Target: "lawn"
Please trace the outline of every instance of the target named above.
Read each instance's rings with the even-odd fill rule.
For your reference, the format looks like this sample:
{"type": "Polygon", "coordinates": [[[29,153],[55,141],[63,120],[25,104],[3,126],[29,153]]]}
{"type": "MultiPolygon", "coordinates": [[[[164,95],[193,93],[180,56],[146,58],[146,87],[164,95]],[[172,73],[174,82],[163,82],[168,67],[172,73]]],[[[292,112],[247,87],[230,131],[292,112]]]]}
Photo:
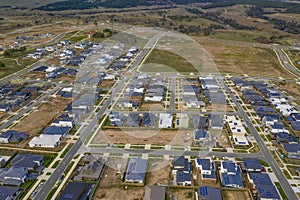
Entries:
{"type": "Polygon", "coordinates": [[[172,52],[160,49],[155,48],[151,53],[145,62],[146,65],[143,65],[141,71],[148,72],[170,72],[175,71],[184,73],[197,72],[196,68],[189,62],[184,58],[172,52]],[[157,65],[149,65],[151,64],[159,64],[157,65]]]}
{"type": "Polygon", "coordinates": [[[277,187],[278,190],[283,200],[288,200],[288,199],[280,184],[279,182],[274,182],[276,187],[277,187]]]}

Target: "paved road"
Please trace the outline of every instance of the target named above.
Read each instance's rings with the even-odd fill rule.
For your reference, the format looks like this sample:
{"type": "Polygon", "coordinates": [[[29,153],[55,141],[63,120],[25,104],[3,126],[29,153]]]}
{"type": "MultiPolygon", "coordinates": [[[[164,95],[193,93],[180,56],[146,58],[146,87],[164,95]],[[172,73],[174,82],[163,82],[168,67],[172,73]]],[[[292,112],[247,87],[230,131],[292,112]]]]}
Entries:
{"type": "Polygon", "coordinates": [[[286,55],[278,48],[274,48],[274,49],[278,54],[280,58],[281,59],[283,64],[285,68],[293,74],[297,76],[299,78],[300,76],[300,72],[297,70],[290,64],[288,59],[286,55]]]}
{"type": "Polygon", "coordinates": [[[282,172],[280,168],[275,160],[272,155],[267,148],[256,129],[249,118],[248,117],[240,104],[237,100],[235,96],[233,95],[228,87],[224,82],[223,78],[219,78],[220,82],[224,85],[225,90],[226,90],[237,107],[239,115],[242,117],[245,122],[251,133],[254,137],[261,151],[265,161],[267,161],[274,172],[276,176],[287,196],[290,200],[298,199],[295,193],[287,180],[285,176],[282,172]]]}
{"type": "Polygon", "coordinates": [[[96,153],[94,154],[101,153],[124,154],[138,154],[159,155],[163,155],[180,156],[184,155],[185,156],[214,156],[218,157],[245,158],[263,158],[263,155],[260,153],[251,154],[239,153],[216,152],[200,151],[194,151],[174,150],[167,150],[163,149],[159,150],[143,149],[133,149],[113,148],[108,148],[92,147],[90,150],[91,153],[96,153]]]}
{"type": "MultiPolygon", "coordinates": [[[[112,93],[109,99],[106,100],[101,108],[93,119],[89,124],[88,126],[84,127],[81,131],[80,137],[76,142],[71,148],[67,154],[60,163],[50,177],[45,183],[39,191],[34,198],[36,200],[42,200],[46,199],[46,198],[53,187],[55,183],[59,178],[61,174],[65,171],[66,168],[70,163],[72,159],[76,154],[80,147],[84,145],[83,143],[87,138],[91,132],[92,132],[97,129],[99,119],[102,117],[109,107],[109,106],[116,97],[125,83],[128,79],[130,77],[125,77],[123,76],[119,83],[117,85],[113,90],[112,88],[112,93]]],[[[141,52],[132,65],[132,67],[129,71],[136,69],[143,58],[147,53],[150,48],[147,47],[153,45],[154,45],[157,38],[156,37],[152,39],[151,39],[146,48],[141,52]]]]}

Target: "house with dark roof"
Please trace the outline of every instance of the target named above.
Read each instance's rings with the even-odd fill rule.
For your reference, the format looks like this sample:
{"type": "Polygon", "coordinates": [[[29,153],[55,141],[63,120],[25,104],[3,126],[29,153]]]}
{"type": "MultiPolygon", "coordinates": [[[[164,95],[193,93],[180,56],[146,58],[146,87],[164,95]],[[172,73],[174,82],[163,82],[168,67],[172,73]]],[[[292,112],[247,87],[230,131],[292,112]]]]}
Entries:
{"type": "Polygon", "coordinates": [[[45,128],[43,132],[45,133],[43,134],[52,135],[60,135],[61,137],[65,137],[68,132],[69,132],[71,128],[70,127],[66,127],[52,126],[47,126],[49,127],[45,128]]]}
{"type": "Polygon", "coordinates": [[[278,133],[276,134],[276,138],[277,142],[282,144],[286,143],[293,144],[298,143],[298,139],[294,136],[284,132],[280,133],[278,133]]]}
{"type": "Polygon", "coordinates": [[[19,192],[19,188],[15,187],[5,186],[0,186],[0,199],[5,200],[9,200],[14,199],[18,196],[19,192]]]}
{"type": "Polygon", "coordinates": [[[258,197],[261,199],[268,200],[279,200],[281,199],[279,194],[276,188],[273,184],[268,174],[266,173],[257,173],[251,172],[248,174],[248,178],[250,182],[254,185],[258,193],[258,197]]]}
{"type": "Polygon", "coordinates": [[[231,161],[222,161],[221,164],[221,168],[220,172],[221,174],[221,178],[222,186],[225,187],[239,188],[243,187],[243,180],[241,174],[241,170],[239,166],[235,163],[231,161]]]}
{"type": "Polygon", "coordinates": [[[300,131],[300,121],[291,121],[291,125],[293,129],[293,130],[298,131],[300,131]]]}
{"type": "Polygon", "coordinates": [[[166,192],[166,188],[161,186],[147,186],[145,189],[145,193],[144,200],[165,200],[166,192]]]}
{"type": "Polygon", "coordinates": [[[202,144],[207,143],[209,142],[209,138],[210,136],[208,132],[204,129],[197,129],[199,130],[195,130],[193,134],[194,135],[193,140],[194,138],[194,143],[197,144],[202,144]]]}
{"type": "Polygon", "coordinates": [[[259,159],[253,158],[246,158],[245,161],[245,165],[248,172],[261,172],[262,168],[262,166],[259,159]]]}
{"type": "Polygon", "coordinates": [[[192,185],[192,177],[191,173],[186,173],[183,171],[177,171],[176,176],[176,183],[177,185],[190,186],[192,185]]]}
{"type": "Polygon", "coordinates": [[[1,168],[0,171],[0,183],[3,185],[8,185],[19,186],[24,183],[28,173],[28,170],[24,167],[13,166],[8,169],[6,168],[1,168]]]}
{"type": "Polygon", "coordinates": [[[211,180],[216,180],[216,173],[215,166],[214,162],[210,162],[212,161],[208,158],[209,159],[201,158],[196,158],[195,160],[196,168],[201,171],[201,179],[204,180],[206,179],[211,180]]]}
{"type": "Polygon", "coordinates": [[[58,200],[88,200],[92,197],[90,196],[94,187],[94,184],[82,182],[68,182],[64,190],[63,190],[58,198],[58,200]]]}
{"type": "Polygon", "coordinates": [[[104,171],[106,167],[106,160],[102,159],[97,159],[90,155],[86,155],[84,159],[83,158],[84,164],[81,168],[80,166],[80,170],[79,174],[74,176],[74,180],[78,180],[79,181],[84,180],[97,181],[100,177],[101,175],[104,171]]]}
{"type": "Polygon", "coordinates": [[[221,190],[217,188],[209,186],[202,186],[204,187],[199,187],[198,190],[198,195],[199,199],[204,200],[222,200],[221,190]]]}
{"type": "Polygon", "coordinates": [[[132,127],[139,127],[142,119],[138,113],[131,113],[128,115],[127,122],[127,126],[132,127]]]}
{"type": "Polygon", "coordinates": [[[12,143],[10,142],[16,143],[20,142],[20,141],[28,138],[28,134],[23,132],[19,132],[14,130],[8,130],[8,131],[1,133],[0,138],[0,142],[5,143],[12,143]]]}
{"type": "Polygon", "coordinates": [[[194,116],[193,119],[194,128],[199,129],[203,129],[207,128],[208,124],[207,121],[207,117],[203,116],[194,116]]]}
{"type": "Polygon", "coordinates": [[[17,154],[11,161],[11,165],[17,167],[23,167],[29,170],[38,170],[42,165],[44,157],[43,155],[31,154],[17,154]]]}
{"type": "Polygon", "coordinates": [[[62,114],[55,119],[54,120],[51,125],[52,126],[64,127],[68,127],[72,128],[74,126],[75,122],[75,118],[72,116],[68,114],[62,114]]]}
{"type": "Polygon", "coordinates": [[[143,116],[141,124],[144,126],[150,127],[148,126],[154,126],[155,122],[156,123],[158,119],[157,115],[156,117],[153,113],[144,113],[143,116]]]}
{"type": "Polygon", "coordinates": [[[126,172],[125,178],[125,182],[134,183],[143,183],[145,178],[147,167],[147,160],[143,159],[139,157],[135,158],[131,158],[129,161],[128,166],[126,172]]]}
{"type": "Polygon", "coordinates": [[[192,166],[188,159],[183,156],[179,156],[181,157],[174,157],[174,159],[172,169],[172,173],[174,176],[174,180],[176,185],[184,185],[182,186],[192,185],[192,176],[191,178],[192,170],[192,166]]]}
{"type": "Polygon", "coordinates": [[[222,117],[220,115],[212,114],[210,115],[209,116],[209,122],[210,128],[215,129],[219,129],[219,130],[223,129],[224,122],[223,121],[222,117]]]}
{"type": "Polygon", "coordinates": [[[298,143],[296,144],[283,144],[283,148],[287,157],[290,158],[296,159],[300,159],[300,144],[298,143]]]}

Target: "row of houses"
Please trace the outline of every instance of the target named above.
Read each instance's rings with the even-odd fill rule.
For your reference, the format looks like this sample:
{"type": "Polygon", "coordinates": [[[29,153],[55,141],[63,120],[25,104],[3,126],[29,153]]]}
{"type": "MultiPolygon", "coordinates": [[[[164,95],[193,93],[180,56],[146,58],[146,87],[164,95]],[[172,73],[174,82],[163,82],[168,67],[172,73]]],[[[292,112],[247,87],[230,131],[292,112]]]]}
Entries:
{"type": "Polygon", "coordinates": [[[204,93],[204,97],[206,98],[209,103],[214,104],[226,104],[227,102],[226,98],[224,94],[219,85],[214,77],[199,77],[200,83],[204,93]]]}
{"type": "Polygon", "coordinates": [[[53,79],[57,78],[61,75],[75,76],[77,73],[78,72],[77,69],[61,67],[53,67],[45,66],[41,66],[36,68],[33,70],[35,72],[44,73],[46,79],[53,79]]]}
{"type": "Polygon", "coordinates": [[[49,148],[53,148],[57,147],[60,143],[61,138],[65,137],[73,127],[75,124],[75,116],[71,114],[63,114],[53,120],[52,124],[44,129],[43,134],[39,135],[40,136],[35,137],[28,143],[31,148],[38,147],[49,148]]]}
{"type": "MultiPolygon", "coordinates": [[[[118,57],[116,60],[106,67],[107,70],[111,70],[116,71],[126,68],[131,61],[132,61],[135,56],[139,51],[139,48],[137,47],[131,47],[131,48],[127,50],[125,54],[118,57]]],[[[120,46],[121,45],[117,46],[120,48],[123,47],[122,45],[120,46]]]]}
{"type": "Polygon", "coordinates": [[[267,131],[274,136],[278,143],[281,144],[286,154],[289,158],[300,159],[300,145],[297,138],[293,135],[290,132],[286,126],[283,122],[284,119],[289,123],[294,131],[300,130],[300,114],[294,107],[290,105],[287,99],[274,87],[262,82],[258,81],[250,81],[250,84],[244,80],[242,81],[239,78],[239,82],[235,81],[234,83],[241,88],[244,98],[247,102],[251,103],[252,106],[261,120],[262,127],[267,131]],[[241,82],[244,84],[239,83],[241,82]]]}
{"type": "Polygon", "coordinates": [[[201,93],[199,86],[198,87],[199,82],[197,80],[196,82],[192,80],[184,80],[184,84],[182,87],[182,97],[183,107],[186,108],[198,108],[205,107],[205,102],[202,101],[200,97],[200,91],[201,93]]]}
{"type": "Polygon", "coordinates": [[[27,84],[22,85],[12,84],[9,83],[7,84],[0,85],[0,112],[6,112],[15,108],[16,107],[21,106],[29,99],[34,95],[38,93],[41,89],[40,87],[33,85],[35,84],[29,85],[25,85],[27,84]]]}
{"type": "Polygon", "coordinates": [[[166,91],[167,89],[166,84],[167,84],[165,80],[160,78],[156,78],[158,79],[152,79],[148,86],[147,86],[144,98],[145,103],[146,102],[161,102],[164,100],[166,91]]]}
{"type": "Polygon", "coordinates": [[[17,154],[10,162],[10,167],[8,168],[0,168],[0,184],[2,185],[6,185],[19,186],[26,182],[26,181],[34,179],[42,172],[43,168],[44,168],[42,164],[43,164],[44,157],[42,155],[30,154],[17,154]]]}

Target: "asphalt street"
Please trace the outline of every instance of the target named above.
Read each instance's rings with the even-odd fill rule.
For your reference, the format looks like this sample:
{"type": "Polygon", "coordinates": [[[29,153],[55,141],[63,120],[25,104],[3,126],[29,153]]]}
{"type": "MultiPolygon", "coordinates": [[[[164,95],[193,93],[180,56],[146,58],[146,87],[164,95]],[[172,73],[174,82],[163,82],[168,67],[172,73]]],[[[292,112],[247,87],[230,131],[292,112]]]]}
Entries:
{"type": "MultiPolygon", "coordinates": [[[[99,119],[101,118],[109,107],[109,106],[116,97],[119,92],[125,83],[128,79],[128,77],[126,77],[122,76],[122,78],[115,88],[112,89],[112,93],[109,99],[106,100],[103,104],[103,105],[96,115],[92,120],[87,127],[83,128],[81,131],[80,137],[72,147],[57,167],[50,177],[45,183],[39,191],[34,198],[36,200],[42,200],[46,199],[49,193],[53,187],[60,176],[65,170],[70,163],[72,159],[76,154],[80,147],[84,145],[83,141],[85,141],[91,132],[92,133],[97,128],[99,119]]],[[[137,68],[139,64],[150,49],[151,45],[154,45],[157,38],[153,37],[149,42],[146,47],[138,56],[135,60],[130,69],[130,71],[131,71],[137,68]]]]}

